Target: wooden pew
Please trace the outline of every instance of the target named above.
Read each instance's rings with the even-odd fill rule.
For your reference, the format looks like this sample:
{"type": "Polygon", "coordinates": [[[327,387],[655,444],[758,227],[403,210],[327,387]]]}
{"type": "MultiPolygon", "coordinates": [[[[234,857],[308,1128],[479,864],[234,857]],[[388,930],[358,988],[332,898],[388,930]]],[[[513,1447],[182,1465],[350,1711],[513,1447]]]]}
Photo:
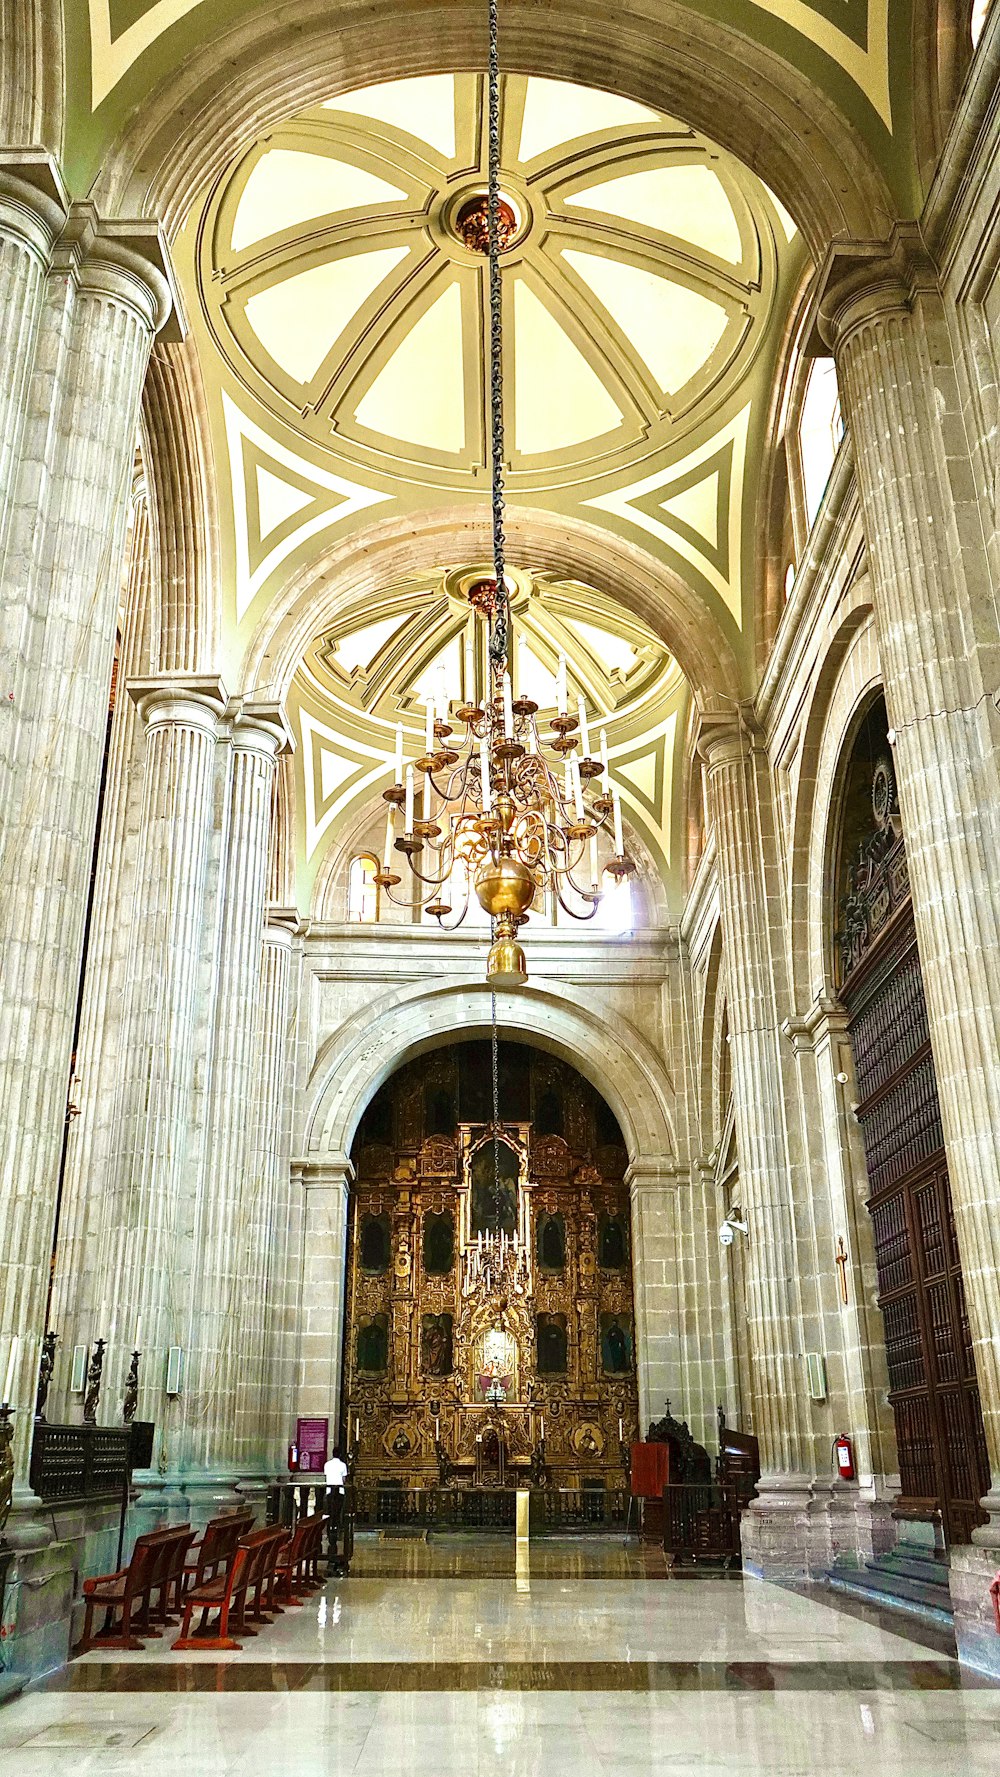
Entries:
{"type": "Polygon", "coordinates": [[[148,1534],[155,1556],[148,1594],[141,1623],[140,1634],[155,1634],[179,1621],[185,1562],[195,1534],[189,1523],[181,1526],[170,1527],[148,1534]]]}
{"type": "Polygon", "coordinates": [[[234,1552],[227,1570],[197,1586],[191,1586],[184,1597],[184,1613],[180,1636],[172,1644],[174,1651],[211,1650],[240,1650],[242,1644],[230,1634],[230,1617],[234,1612],[241,1613],[246,1593],[246,1578],[249,1555],[247,1548],[241,1544],[234,1552]],[[202,1612],[198,1631],[192,1634],[192,1617],[196,1610],[202,1612]],[[215,1626],[209,1627],[210,1613],[216,1614],[215,1626]]]}
{"type": "Polygon", "coordinates": [[[274,1614],[280,1614],[282,1608],[275,1598],[276,1568],[282,1550],[290,1539],[290,1532],[284,1526],[272,1526],[253,1531],[241,1540],[240,1546],[248,1555],[242,1596],[236,1606],[236,1634],[256,1635],[259,1629],[251,1625],[269,1625],[274,1614]]]}
{"type": "Polygon", "coordinates": [[[323,1532],[327,1521],[326,1515],[317,1513],[300,1521],[289,1543],[278,1553],[275,1581],[275,1595],[282,1605],[300,1606],[304,1600],[303,1595],[319,1583],[318,1560],[321,1552],[323,1532]]]}
{"type": "Polygon", "coordinates": [[[141,1650],[144,1644],[136,1632],[135,1618],[148,1612],[150,1590],[160,1552],[151,1533],[137,1538],[128,1567],[112,1573],[84,1579],[85,1618],[83,1635],[74,1652],[81,1654],[96,1646],[141,1650]],[[93,1632],[94,1611],[103,1608],[106,1612],[105,1627],[95,1636],[93,1632]]]}
{"type": "Polygon", "coordinates": [[[185,1568],[184,1587],[185,1592],[192,1586],[201,1587],[227,1568],[241,1539],[251,1531],[253,1523],[252,1514],[231,1512],[211,1520],[206,1524],[201,1540],[190,1552],[185,1568]]]}

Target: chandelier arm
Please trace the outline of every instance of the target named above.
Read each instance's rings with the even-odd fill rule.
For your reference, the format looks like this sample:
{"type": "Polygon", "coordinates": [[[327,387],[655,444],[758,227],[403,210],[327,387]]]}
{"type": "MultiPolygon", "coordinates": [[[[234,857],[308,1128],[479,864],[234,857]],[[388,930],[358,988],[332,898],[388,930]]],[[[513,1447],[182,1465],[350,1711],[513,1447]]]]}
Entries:
{"type": "Polygon", "coordinates": [[[598,910],[601,898],[578,888],[574,881],[572,885],[577,894],[589,903],[589,911],[582,913],[576,912],[564,897],[560,886],[557,882],[554,887],[559,905],[568,916],[580,922],[586,922],[594,918],[598,910]]]}

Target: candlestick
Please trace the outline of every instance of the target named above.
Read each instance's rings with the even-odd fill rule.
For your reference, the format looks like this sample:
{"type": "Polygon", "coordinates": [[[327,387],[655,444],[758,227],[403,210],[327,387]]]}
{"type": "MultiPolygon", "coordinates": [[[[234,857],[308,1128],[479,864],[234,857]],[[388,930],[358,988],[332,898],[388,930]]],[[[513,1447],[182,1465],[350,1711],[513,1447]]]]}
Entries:
{"type": "Polygon", "coordinates": [[[466,705],[475,706],[476,700],[475,667],[474,641],[475,633],[475,616],[470,615],[466,629],[464,645],[464,692],[466,705]]]}
{"type": "Polygon", "coordinates": [[[614,826],[615,848],[616,856],[624,857],[624,849],[620,795],[616,786],[612,792],[614,826]]]}
{"type": "Polygon", "coordinates": [[[503,694],[504,731],[506,739],[512,739],[514,730],[513,724],[512,692],[510,674],[505,672],[503,676],[503,694]]]}
{"type": "Polygon", "coordinates": [[[359,1417],[356,1416],[355,1421],[355,1444],[357,1445],[359,1441],[359,1417]]]}
{"type": "Polygon", "coordinates": [[[605,780],[605,792],[609,777],[609,768],[606,730],[602,728],[600,731],[600,753],[602,768],[605,780]]]}
{"type": "Polygon", "coordinates": [[[618,1424],[618,1429],[619,1443],[623,1442],[623,1421],[621,1417],[619,1417],[618,1424]]]}
{"type": "Polygon", "coordinates": [[[404,834],[408,837],[412,836],[414,811],[414,781],[412,765],[407,765],[405,783],[405,805],[404,834]]]}
{"type": "Polygon", "coordinates": [[[518,639],[517,659],[518,663],[517,689],[519,698],[525,698],[527,694],[527,644],[525,636],[521,635],[518,639]]]}
{"type": "Polygon", "coordinates": [[[383,858],[383,872],[389,872],[391,857],[393,846],[393,828],[394,806],[390,804],[387,811],[386,828],[383,858]]]}
{"type": "Polygon", "coordinates": [[[558,662],[557,685],[557,694],[558,714],[565,716],[567,712],[568,691],[567,682],[567,664],[566,655],[560,651],[558,662]]]}
{"type": "Polygon", "coordinates": [[[435,1417],[435,1441],[440,1442],[440,1422],[438,1417],[435,1417]]]}
{"type": "Polygon", "coordinates": [[[492,792],[491,788],[488,743],[484,736],[479,742],[482,783],[483,813],[489,815],[492,811],[492,792]]]}
{"type": "Polygon", "coordinates": [[[581,778],[578,760],[572,760],[572,780],[575,814],[577,823],[582,825],[584,818],[584,813],[581,778]]]}
{"type": "Polygon", "coordinates": [[[430,821],[431,793],[431,789],[430,772],[424,774],[424,778],[422,790],[422,818],[425,823],[430,821]]]}
{"type": "Polygon", "coordinates": [[[425,751],[428,755],[434,752],[434,708],[433,697],[428,696],[426,704],[425,744],[425,751]]]}
{"type": "Polygon", "coordinates": [[[591,835],[590,842],[590,863],[592,888],[596,891],[598,887],[598,844],[596,832],[591,835]]]}
{"type": "Polygon", "coordinates": [[[578,700],[578,713],[581,741],[582,755],[588,758],[590,754],[590,741],[585,699],[579,695],[578,700]]]}
{"type": "Polygon", "coordinates": [[[446,673],[444,664],[440,663],[437,669],[437,718],[443,723],[447,722],[450,702],[448,695],[446,673]]]}
{"type": "Polygon", "coordinates": [[[540,1441],[544,1443],[545,1433],[544,1415],[540,1415],[540,1441]]]}
{"type": "Polygon", "coordinates": [[[403,782],[403,731],[402,724],[397,724],[395,732],[395,783],[400,786],[403,782]]]}

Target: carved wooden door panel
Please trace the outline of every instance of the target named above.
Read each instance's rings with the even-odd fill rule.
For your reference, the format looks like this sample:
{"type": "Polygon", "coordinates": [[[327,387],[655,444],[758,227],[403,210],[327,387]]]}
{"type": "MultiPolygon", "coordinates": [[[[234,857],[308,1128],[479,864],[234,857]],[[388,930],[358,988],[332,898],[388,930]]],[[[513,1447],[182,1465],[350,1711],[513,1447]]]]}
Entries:
{"type": "Polygon", "coordinates": [[[912,910],[908,904],[900,907],[844,983],[843,996],[849,1012],[861,1100],[857,1108],[869,1176],[871,1214],[901,1475],[901,1509],[917,1515],[939,1506],[948,1542],[966,1542],[983,1516],[977,1503],[989,1484],[985,1442],[965,1303],[912,910]]]}

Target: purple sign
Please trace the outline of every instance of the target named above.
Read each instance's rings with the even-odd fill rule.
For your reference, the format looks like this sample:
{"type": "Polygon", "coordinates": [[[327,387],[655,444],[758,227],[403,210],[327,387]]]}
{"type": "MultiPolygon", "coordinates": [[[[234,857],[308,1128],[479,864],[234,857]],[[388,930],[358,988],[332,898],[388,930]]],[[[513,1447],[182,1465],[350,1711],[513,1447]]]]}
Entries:
{"type": "Polygon", "coordinates": [[[326,1461],[329,1425],[328,1418],[300,1417],[297,1421],[297,1442],[299,1450],[299,1472],[322,1472],[326,1461]]]}

